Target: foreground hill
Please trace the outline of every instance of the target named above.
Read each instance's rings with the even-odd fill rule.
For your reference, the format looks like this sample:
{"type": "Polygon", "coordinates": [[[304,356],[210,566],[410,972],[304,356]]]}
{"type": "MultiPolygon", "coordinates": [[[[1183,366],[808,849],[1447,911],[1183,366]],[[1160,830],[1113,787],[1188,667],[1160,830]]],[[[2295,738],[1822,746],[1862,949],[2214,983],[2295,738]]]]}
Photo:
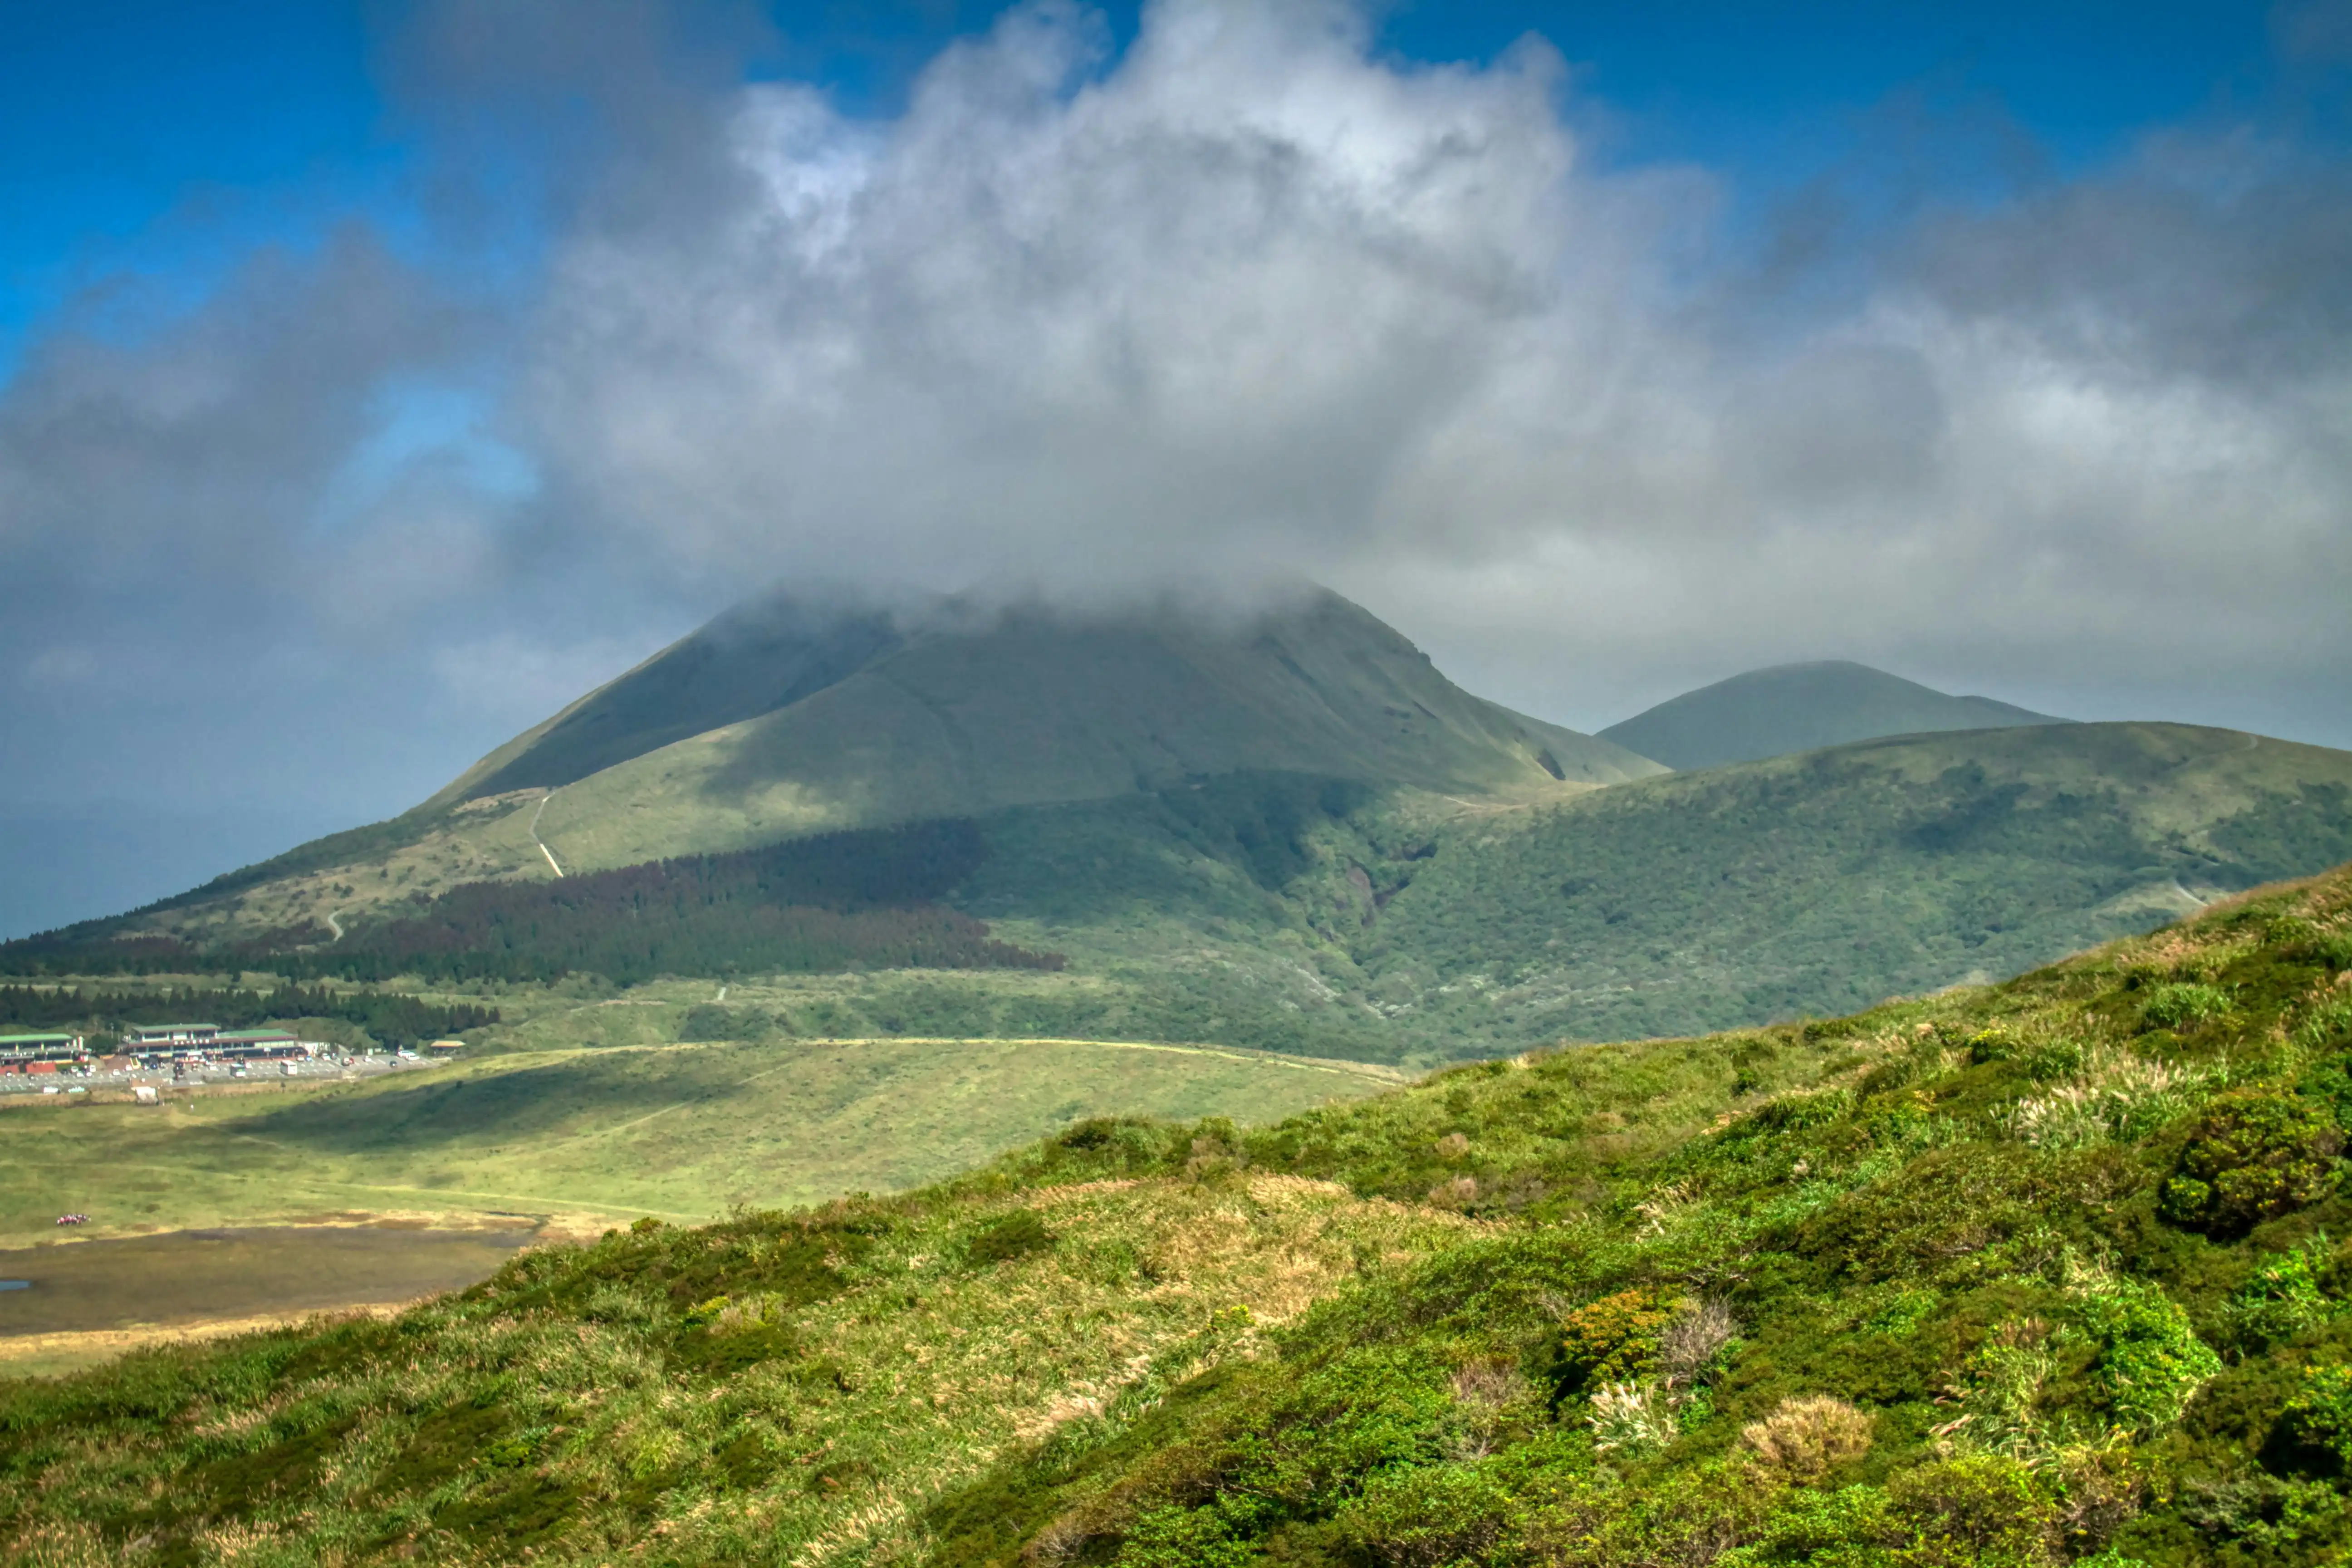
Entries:
{"type": "Polygon", "coordinates": [[[2336,1158],[2352,1103],[2352,871],[2336,871],[2011,982],[1831,1020],[1702,1040],[1576,1049],[1454,1069],[1413,1089],[1258,1128],[1096,1120],[925,1192],[679,1230],[656,1224],[526,1255],[481,1285],[384,1321],[324,1322],[0,1392],[0,1550],[40,1563],[719,1562],[1195,1564],[2284,1564],[2337,1561],[2352,1541],[2352,1269],[2336,1158]]]}
{"type": "Polygon", "coordinates": [[[1678,770],[1688,771],[1795,753],[1886,736],[2068,722],[1982,697],[1956,697],[1851,661],[1819,661],[1755,670],[1679,696],[1601,731],[1600,736],[1678,770]]]}

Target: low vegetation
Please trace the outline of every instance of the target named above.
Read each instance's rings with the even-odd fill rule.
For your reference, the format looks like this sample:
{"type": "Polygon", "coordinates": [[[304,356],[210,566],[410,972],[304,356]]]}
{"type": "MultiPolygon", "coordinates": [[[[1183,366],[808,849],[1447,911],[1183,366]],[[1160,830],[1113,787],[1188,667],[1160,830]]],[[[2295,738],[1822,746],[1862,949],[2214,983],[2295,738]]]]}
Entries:
{"type": "Polygon", "coordinates": [[[684,1231],[647,1220],[586,1247],[548,1247],[392,1323],[335,1323],[173,1352],[0,1394],[0,1541],[28,1561],[79,1563],[573,1562],[1439,1565],[2241,1565],[2339,1562],[2352,1542],[2352,1219],[2337,1159],[2352,1100],[2352,869],[2252,897],[2007,984],[1725,1037],[1556,1051],[1454,1068],[1409,1089],[1258,1127],[1089,1120],[943,1186],[684,1231]]]}

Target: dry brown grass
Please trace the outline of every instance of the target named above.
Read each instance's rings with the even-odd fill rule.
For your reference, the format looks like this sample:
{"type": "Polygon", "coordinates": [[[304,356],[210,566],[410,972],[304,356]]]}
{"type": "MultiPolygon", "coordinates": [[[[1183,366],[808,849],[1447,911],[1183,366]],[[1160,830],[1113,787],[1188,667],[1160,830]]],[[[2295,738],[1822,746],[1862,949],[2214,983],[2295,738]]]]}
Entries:
{"type": "Polygon", "coordinates": [[[1798,1482],[1815,1479],[1832,1466],[1861,1458],[1872,1446],[1874,1417],[1829,1394],[1785,1398],[1768,1416],[1743,1428],[1739,1444],[1759,1464],[1798,1482]]]}

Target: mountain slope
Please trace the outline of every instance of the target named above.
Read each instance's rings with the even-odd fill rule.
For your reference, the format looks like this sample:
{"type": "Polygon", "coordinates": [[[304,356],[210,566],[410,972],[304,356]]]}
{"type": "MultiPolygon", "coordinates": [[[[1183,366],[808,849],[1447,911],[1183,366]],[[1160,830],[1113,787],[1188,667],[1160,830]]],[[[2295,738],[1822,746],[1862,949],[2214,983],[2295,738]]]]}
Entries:
{"type": "MultiPolygon", "coordinates": [[[[682,852],[735,848],[814,830],[988,811],[1010,805],[1114,797],[1242,771],[1283,771],[1435,790],[1542,795],[1567,784],[1608,784],[1664,771],[1622,748],[1511,712],[1455,689],[1404,638],[1348,601],[1327,594],[1251,622],[1213,626],[1171,614],[1117,625],[1036,614],[1005,613],[974,628],[914,628],[850,675],[786,705],[646,752],[562,789],[540,819],[540,834],[567,866],[611,867],[682,852]]],[[[530,753],[500,768],[496,781],[528,777],[530,753]]]]}
{"type": "Polygon", "coordinates": [[[1318,591],[1256,616],[1213,618],[1170,610],[1117,619],[943,605],[919,614],[824,613],[780,596],[744,605],[500,747],[402,817],[313,841],[156,906],[166,924],[305,931],[471,881],[553,876],[549,854],[566,870],[612,868],[669,857],[749,848],[819,832],[978,814],[1022,805],[1119,797],[1242,772],[1280,771],[1488,799],[1536,799],[1666,771],[1622,747],[1514,712],[1457,689],[1405,637],[1338,595],[1318,591]]]}
{"type": "Polygon", "coordinates": [[[1390,900],[1356,947],[1369,994],[1438,1014],[1464,1037],[1499,1050],[1515,1039],[1671,1035],[1864,1005],[1883,996],[1995,978],[2193,910],[2217,895],[2352,858],[2352,753],[2177,724],[2069,724],[1896,738],[1643,782],[1465,826],[1390,900]]]}
{"type": "Polygon", "coordinates": [[[1602,737],[1682,772],[1783,755],[1892,735],[2068,722],[1981,697],[1955,697],[1848,660],[1786,665],[1753,671],[1679,696],[1599,732],[1602,737]]]}
{"type": "MultiPolygon", "coordinates": [[[[270,963],[236,928],[180,924],[189,948],[23,943],[0,949],[0,967],[58,975],[142,968],[213,972],[275,967],[306,978],[398,984],[611,985],[664,973],[730,981],[789,1035],[1061,1037],[1218,1042],[1369,1060],[1427,1062],[1559,1040],[1672,1035],[1820,1014],[2012,972],[2195,910],[2202,900],[2352,858],[2352,754],[2186,725],[2033,726],[1897,738],[1515,805],[1280,773],[1237,773],[1097,800],[1012,807],[968,821],[796,841],[739,864],[714,861],[457,892],[412,904],[396,875],[379,913],[342,912],[343,940],[299,931],[270,963]],[[908,931],[976,940],[937,955],[958,967],[898,970],[908,931]],[[1018,965],[1052,954],[1062,968],[963,968],[990,955],[1018,965]],[[574,928],[602,909],[610,929],[574,928]]],[[[532,816],[528,795],[499,819],[519,834],[532,816]]]]}
{"type": "Polygon", "coordinates": [[[2003,984],[1735,1037],[1552,1052],[1455,1069],[1405,1090],[1258,1128],[1093,1120],[928,1191],[677,1229],[647,1220],[591,1246],[537,1248],[480,1285],[381,1322],[358,1319],[158,1352],[59,1383],[0,1384],[0,1553],[34,1563],[899,1563],[947,1568],[1086,1562],[1143,1568],[1252,1563],[1913,1568],[2326,1564],[2352,1546],[2352,1250],[2334,1162],[2352,1105],[2352,873],[2338,871],[2003,984]]]}
{"type": "Polygon", "coordinates": [[[782,708],[848,678],[904,642],[888,616],[877,612],[824,613],[775,595],[740,605],[492,752],[425,804],[430,807],[522,789],[557,787],[679,740],[782,708]]]}

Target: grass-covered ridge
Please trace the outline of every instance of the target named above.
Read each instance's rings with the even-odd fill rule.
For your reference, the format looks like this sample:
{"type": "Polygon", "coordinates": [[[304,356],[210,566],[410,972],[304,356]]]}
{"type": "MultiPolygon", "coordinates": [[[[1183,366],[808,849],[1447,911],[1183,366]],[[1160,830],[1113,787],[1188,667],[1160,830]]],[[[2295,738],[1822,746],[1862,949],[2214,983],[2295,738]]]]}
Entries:
{"type": "Polygon", "coordinates": [[[382,1324],[352,1322],[172,1353],[0,1396],[0,1543],[42,1562],[799,1562],[1423,1564],[2326,1563],[2352,1543],[2352,1259],[2338,1158],[2352,1088],[2352,868],[1989,988],[1885,1005],[1856,1017],[1696,1040],[1573,1049],[1453,1069],[1410,1089],[1261,1128],[1087,1121],[944,1187],[690,1230],[654,1226],[528,1256],[483,1286],[382,1324]]]}

